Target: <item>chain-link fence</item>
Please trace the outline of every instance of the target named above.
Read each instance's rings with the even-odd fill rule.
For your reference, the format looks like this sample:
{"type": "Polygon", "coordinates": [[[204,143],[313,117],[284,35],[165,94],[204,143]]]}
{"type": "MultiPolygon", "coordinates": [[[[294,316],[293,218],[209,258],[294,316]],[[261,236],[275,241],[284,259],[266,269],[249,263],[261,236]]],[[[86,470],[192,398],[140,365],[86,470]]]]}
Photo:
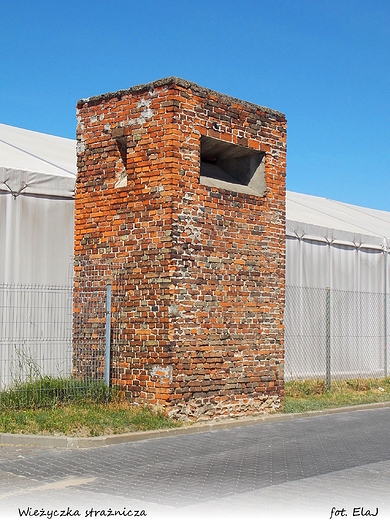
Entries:
{"type": "Polygon", "coordinates": [[[124,347],[123,320],[118,319],[125,311],[125,281],[122,269],[119,273],[111,264],[96,263],[76,265],[76,275],[73,290],[73,335],[72,339],[73,351],[73,372],[75,377],[90,381],[103,381],[107,386],[112,385],[119,386],[124,383],[122,376],[125,370],[124,353],[124,347]]]}
{"type": "Polygon", "coordinates": [[[11,284],[0,284],[0,406],[18,407],[29,404],[33,405],[47,401],[43,393],[53,392],[53,380],[55,387],[55,393],[61,392],[62,387],[70,384],[72,372],[72,346],[71,342],[72,320],[72,287],[11,284]]]}
{"type": "Polygon", "coordinates": [[[67,377],[72,373],[72,347],[71,343],[72,315],[72,292],[70,287],[58,286],[37,286],[0,284],[0,390],[44,375],[67,377]]]}
{"type": "Polygon", "coordinates": [[[44,404],[51,404],[77,396],[88,395],[93,387],[93,395],[103,391],[110,384],[115,383],[121,368],[119,363],[121,339],[116,326],[118,302],[119,286],[108,282],[101,277],[99,272],[85,270],[88,274],[82,287],[8,284],[0,284],[0,405],[17,407],[44,404]]]}
{"type": "Polygon", "coordinates": [[[387,377],[388,373],[388,326],[389,320],[388,297],[383,294],[300,287],[286,287],[285,328],[285,381],[303,379],[326,379],[329,385],[331,380],[344,379],[387,377]]]}
{"type": "MultiPolygon", "coordinates": [[[[56,395],[86,388],[93,383],[118,386],[125,383],[125,374],[130,362],[126,357],[125,315],[125,280],[108,265],[94,266],[79,266],[83,275],[77,277],[74,286],[56,286],[0,285],[0,406],[12,394],[50,393],[56,395]]],[[[388,345],[389,301],[384,294],[355,292],[287,286],[285,316],[285,380],[322,379],[329,381],[338,379],[375,378],[387,376],[389,362],[388,345]]]]}

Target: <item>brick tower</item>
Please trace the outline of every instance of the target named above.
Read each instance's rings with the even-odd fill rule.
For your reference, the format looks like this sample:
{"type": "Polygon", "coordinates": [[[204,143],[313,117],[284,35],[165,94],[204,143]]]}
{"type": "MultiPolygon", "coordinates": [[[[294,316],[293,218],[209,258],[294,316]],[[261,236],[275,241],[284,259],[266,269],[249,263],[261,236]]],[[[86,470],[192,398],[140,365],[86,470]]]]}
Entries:
{"type": "MultiPolygon", "coordinates": [[[[174,417],[201,419],[219,416],[237,416],[279,408],[283,397],[283,318],[285,283],[285,214],[286,118],[280,112],[235,99],[178,78],[171,77],[140,86],[79,101],[77,105],[78,168],[75,222],[75,292],[88,283],[88,268],[102,266],[101,279],[110,278],[120,286],[121,297],[114,300],[113,317],[121,337],[113,383],[122,387],[128,397],[139,403],[162,406],[174,417]]],[[[76,357],[83,358],[83,350],[78,344],[76,327],[74,340],[76,357]]]]}

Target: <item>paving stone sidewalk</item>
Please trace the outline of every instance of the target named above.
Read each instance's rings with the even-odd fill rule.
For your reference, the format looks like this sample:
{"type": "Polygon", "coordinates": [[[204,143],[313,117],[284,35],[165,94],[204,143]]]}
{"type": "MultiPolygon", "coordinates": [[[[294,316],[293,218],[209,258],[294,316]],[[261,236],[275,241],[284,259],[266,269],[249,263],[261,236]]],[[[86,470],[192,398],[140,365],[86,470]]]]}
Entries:
{"type": "Polygon", "coordinates": [[[390,408],[376,409],[302,418],[291,421],[278,421],[203,433],[197,433],[88,449],[76,450],[0,446],[0,512],[19,518],[18,508],[23,506],[52,507],[64,504],[80,505],[83,516],[87,507],[122,507],[122,511],[137,507],[146,510],[149,518],[173,517],[182,515],[211,518],[245,515],[252,518],[267,518],[271,513],[286,518],[317,514],[319,518],[330,518],[333,505],[345,510],[349,517],[354,517],[354,507],[379,508],[377,518],[390,518],[390,408]]]}

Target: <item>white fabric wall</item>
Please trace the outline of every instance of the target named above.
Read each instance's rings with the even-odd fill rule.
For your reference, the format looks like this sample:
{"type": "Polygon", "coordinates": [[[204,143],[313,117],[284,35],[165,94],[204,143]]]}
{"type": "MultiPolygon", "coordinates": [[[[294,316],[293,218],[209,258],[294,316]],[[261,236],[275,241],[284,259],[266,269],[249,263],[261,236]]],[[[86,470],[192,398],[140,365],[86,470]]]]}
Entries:
{"type": "Polygon", "coordinates": [[[15,198],[9,193],[0,192],[0,307],[0,390],[7,386],[28,378],[46,375],[65,377],[71,373],[72,361],[71,341],[72,325],[72,305],[71,290],[58,288],[58,287],[71,285],[73,244],[74,200],[20,195],[15,198]],[[35,284],[38,288],[32,289],[35,284]]]}
{"type": "Polygon", "coordinates": [[[330,288],[331,308],[330,318],[331,364],[332,378],[375,377],[385,376],[390,359],[387,347],[390,343],[388,333],[390,328],[389,299],[390,264],[386,238],[363,235],[288,220],[286,238],[286,267],[285,356],[286,379],[324,377],[326,372],[326,288],[330,288]]]}
{"type": "Polygon", "coordinates": [[[286,239],[286,285],[294,286],[324,288],[328,287],[332,289],[369,292],[385,292],[386,271],[389,280],[390,264],[386,259],[389,253],[386,238],[356,234],[341,230],[335,230],[287,220],[286,239]]]}
{"type": "Polygon", "coordinates": [[[70,289],[72,271],[74,212],[74,193],[76,174],[75,141],[37,133],[0,124],[0,389],[27,379],[45,375],[66,377],[71,373],[72,365],[72,294],[70,289]]]}
{"type": "Polygon", "coordinates": [[[74,200],[21,195],[14,199],[11,193],[0,192],[0,283],[26,284],[63,285],[71,283],[71,260],[73,253],[74,200]]]}
{"type": "Polygon", "coordinates": [[[76,173],[76,145],[75,141],[0,124],[0,284],[32,284],[61,285],[70,283],[70,271],[69,267],[73,251],[74,200],[76,173]]]}

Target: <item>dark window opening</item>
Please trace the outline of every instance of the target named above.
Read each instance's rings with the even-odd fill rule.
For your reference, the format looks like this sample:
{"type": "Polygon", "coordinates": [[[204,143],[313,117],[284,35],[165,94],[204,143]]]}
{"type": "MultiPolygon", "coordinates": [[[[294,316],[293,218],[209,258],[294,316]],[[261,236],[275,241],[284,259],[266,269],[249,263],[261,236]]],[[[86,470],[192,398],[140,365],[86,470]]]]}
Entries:
{"type": "Polygon", "coordinates": [[[118,159],[116,165],[116,179],[115,186],[116,188],[125,187],[127,184],[127,140],[126,136],[121,138],[117,138],[116,141],[118,149],[119,154],[118,159]]]}
{"type": "Polygon", "coordinates": [[[212,138],[201,136],[201,159],[200,180],[201,184],[233,191],[254,194],[258,196],[264,195],[266,190],[264,170],[264,165],[265,153],[212,138]]]}
{"type": "Polygon", "coordinates": [[[124,138],[120,138],[116,139],[117,144],[121,159],[122,159],[123,165],[126,170],[127,168],[127,140],[125,136],[124,138]]]}

